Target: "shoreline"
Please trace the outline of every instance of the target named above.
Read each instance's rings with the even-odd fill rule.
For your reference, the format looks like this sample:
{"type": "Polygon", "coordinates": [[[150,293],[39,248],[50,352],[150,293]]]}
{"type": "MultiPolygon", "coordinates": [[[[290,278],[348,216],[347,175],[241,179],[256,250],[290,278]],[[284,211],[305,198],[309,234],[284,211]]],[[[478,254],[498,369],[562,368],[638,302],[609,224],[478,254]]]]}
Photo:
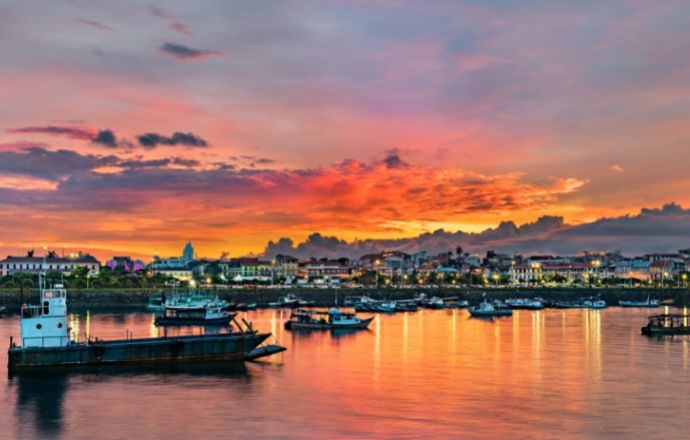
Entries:
{"type": "MultiPolygon", "coordinates": [[[[421,293],[442,298],[455,297],[475,303],[480,302],[485,293],[488,299],[530,298],[539,297],[546,301],[574,301],[584,297],[599,297],[612,306],[617,305],[619,300],[644,300],[649,296],[653,299],[671,302],[676,305],[690,305],[690,289],[686,288],[518,288],[394,288],[385,288],[359,288],[355,289],[341,288],[289,288],[282,289],[268,288],[246,289],[203,289],[204,293],[216,294],[221,298],[236,303],[252,303],[265,304],[276,301],[288,294],[295,294],[301,299],[325,306],[335,304],[336,294],[340,305],[347,296],[361,296],[366,295],[378,300],[399,300],[412,298],[421,293]]],[[[151,295],[159,294],[163,290],[157,289],[68,289],[68,304],[73,307],[133,307],[146,306],[151,295]]],[[[22,304],[36,303],[38,296],[37,289],[25,290],[21,295],[19,289],[0,289],[0,306],[5,306],[10,311],[18,309],[22,304]]]]}

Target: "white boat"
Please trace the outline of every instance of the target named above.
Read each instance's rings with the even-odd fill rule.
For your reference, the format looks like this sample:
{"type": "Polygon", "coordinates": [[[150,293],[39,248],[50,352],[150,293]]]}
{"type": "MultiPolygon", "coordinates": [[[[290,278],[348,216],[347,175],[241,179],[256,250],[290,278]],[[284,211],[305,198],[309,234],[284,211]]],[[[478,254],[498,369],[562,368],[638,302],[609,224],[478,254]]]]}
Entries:
{"type": "Polygon", "coordinates": [[[366,329],[374,318],[373,316],[362,320],[353,313],[349,313],[343,312],[336,308],[331,308],[326,312],[297,309],[292,314],[290,318],[285,324],[285,329],[290,330],[297,329],[320,330],[357,329],[366,329]]]}
{"type": "Polygon", "coordinates": [[[539,310],[544,308],[544,304],[540,300],[532,299],[519,298],[515,299],[511,299],[507,301],[507,304],[513,309],[539,310]]]}
{"type": "Polygon", "coordinates": [[[584,307],[592,309],[603,309],[607,307],[607,303],[603,300],[585,300],[583,303],[584,307]]]}
{"type": "Polygon", "coordinates": [[[510,316],[513,314],[512,309],[508,308],[496,307],[491,303],[487,301],[483,301],[476,307],[472,307],[468,308],[469,313],[474,317],[491,317],[510,316]]]}
{"type": "Polygon", "coordinates": [[[620,300],[618,304],[622,307],[634,307],[651,308],[655,308],[660,306],[660,302],[657,300],[653,300],[648,296],[645,301],[630,301],[620,300]]]}
{"type": "Polygon", "coordinates": [[[229,323],[235,315],[224,311],[222,304],[216,303],[212,301],[196,300],[190,300],[188,301],[176,301],[166,302],[163,312],[157,316],[154,322],[155,325],[224,325],[229,323]]]}

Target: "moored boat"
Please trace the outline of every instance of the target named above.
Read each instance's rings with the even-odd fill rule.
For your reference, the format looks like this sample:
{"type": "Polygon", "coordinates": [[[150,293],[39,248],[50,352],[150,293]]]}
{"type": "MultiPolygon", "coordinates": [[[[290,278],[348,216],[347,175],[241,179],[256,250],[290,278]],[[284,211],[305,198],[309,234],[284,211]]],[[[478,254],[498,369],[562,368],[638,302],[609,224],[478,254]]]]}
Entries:
{"type": "Polygon", "coordinates": [[[545,307],[542,301],[535,299],[518,298],[516,299],[511,299],[507,301],[507,303],[511,309],[541,310],[545,307]]]}
{"type": "Polygon", "coordinates": [[[154,323],[156,325],[223,325],[228,324],[235,315],[227,312],[223,311],[221,306],[210,303],[204,304],[193,304],[171,305],[166,305],[162,314],[156,317],[154,323]]]}
{"type": "Polygon", "coordinates": [[[319,311],[296,309],[292,314],[289,320],[285,322],[285,329],[289,330],[298,329],[321,330],[356,329],[366,329],[373,320],[373,316],[368,318],[362,319],[358,317],[353,313],[343,312],[336,308],[332,308],[327,311],[319,311]]]}
{"type": "Polygon", "coordinates": [[[647,325],[641,328],[641,334],[649,336],[653,336],[690,334],[689,315],[679,314],[662,314],[650,316],[647,325]]]}
{"type": "Polygon", "coordinates": [[[467,309],[472,317],[490,317],[511,316],[513,313],[512,309],[500,306],[496,307],[491,303],[487,301],[483,301],[476,307],[471,307],[467,309]]]}
{"type": "Polygon", "coordinates": [[[660,303],[658,300],[652,299],[648,296],[646,300],[644,301],[625,300],[621,300],[618,302],[621,307],[630,307],[649,308],[653,308],[660,307],[660,303]]]}
{"type": "Polygon", "coordinates": [[[71,340],[67,323],[67,292],[61,284],[47,289],[41,283],[40,298],[40,305],[36,306],[23,305],[20,313],[20,337],[18,341],[11,337],[8,352],[8,370],[12,371],[43,367],[90,365],[110,365],[148,363],[162,363],[202,361],[243,361],[245,357],[269,337],[271,333],[259,333],[246,323],[244,327],[234,321],[237,331],[207,335],[182,336],[170,337],[114,340],[106,341],[97,339],[81,342],[71,340]]]}

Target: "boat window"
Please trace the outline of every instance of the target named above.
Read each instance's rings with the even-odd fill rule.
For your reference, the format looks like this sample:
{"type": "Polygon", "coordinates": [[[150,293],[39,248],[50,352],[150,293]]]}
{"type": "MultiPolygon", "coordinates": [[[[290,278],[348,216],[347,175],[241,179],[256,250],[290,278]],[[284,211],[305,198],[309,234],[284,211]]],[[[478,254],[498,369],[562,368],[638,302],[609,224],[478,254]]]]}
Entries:
{"type": "Polygon", "coordinates": [[[63,326],[64,325],[60,322],[58,322],[57,326],[58,328],[62,328],[63,326]]]}
{"type": "Polygon", "coordinates": [[[42,327],[42,326],[40,323],[36,325],[36,328],[40,330],[42,327]]]}

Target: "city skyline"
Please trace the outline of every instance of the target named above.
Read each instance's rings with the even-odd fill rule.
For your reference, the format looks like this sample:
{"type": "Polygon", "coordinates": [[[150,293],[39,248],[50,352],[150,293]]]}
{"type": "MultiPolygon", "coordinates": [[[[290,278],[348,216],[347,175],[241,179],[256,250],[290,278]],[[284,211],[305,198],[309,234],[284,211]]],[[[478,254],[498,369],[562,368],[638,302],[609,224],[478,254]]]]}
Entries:
{"type": "Polygon", "coordinates": [[[596,242],[613,250],[639,235],[641,248],[665,248],[688,237],[690,191],[687,119],[690,115],[688,12],[681,2],[624,2],[563,4],[510,2],[476,4],[464,2],[347,1],[326,4],[298,1],[267,4],[219,2],[162,4],[54,2],[42,5],[40,15],[30,3],[0,4],[0,48],[3,58],[0,100],[13,105],[0,107],[0,205],[3,209],[0,253],[14,253],[46,243],[58,248],[92,251],[100,257],[121,253],[174,255],[181,243],[192,239],[206,255],[259,253],[284,237],[300,244],[314,232],[343,240],[408,238],[439,230],[477,233],[509,221],[521,226],[545,216],[562,216],[562,224],[530,237],[505,236],[488,243],[498,250],[535,244],[554,249],[565,236],[584,250],[596,242]],[[604,241],[594,230],[602,225],[610,226],[604,241]]]}

